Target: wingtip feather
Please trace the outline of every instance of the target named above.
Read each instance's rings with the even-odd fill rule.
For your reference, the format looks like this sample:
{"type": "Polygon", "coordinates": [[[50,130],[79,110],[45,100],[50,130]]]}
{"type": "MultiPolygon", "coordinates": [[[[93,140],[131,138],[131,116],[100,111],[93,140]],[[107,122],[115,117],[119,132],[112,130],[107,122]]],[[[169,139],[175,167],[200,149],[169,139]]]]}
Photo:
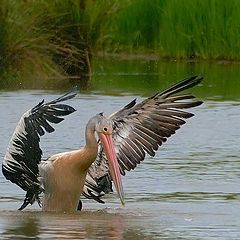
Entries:
{"type": "Polygon", "coordinates": [[[162,92],[159,92],[161,93],[155,95],[155,97],[158,96],[167,97],[174,94],[182,91],[193,87],[202,82],[203,78],[202,76],[195,75],[187,78],[186,78],[170,87],[171,88],[168,88],[162,92]]]}

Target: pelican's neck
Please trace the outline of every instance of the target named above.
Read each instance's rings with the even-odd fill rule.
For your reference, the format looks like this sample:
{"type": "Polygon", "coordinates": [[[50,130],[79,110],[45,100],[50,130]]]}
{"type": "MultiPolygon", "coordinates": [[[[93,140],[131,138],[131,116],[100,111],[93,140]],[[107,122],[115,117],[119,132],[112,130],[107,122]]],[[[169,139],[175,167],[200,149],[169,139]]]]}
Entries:
{"type": "Polygon", "coordinates": [[[96,160],[98,149],[98,144],[95,135],[95,123],[94,119],[90,119],[86,126],[85,133],[85,139],[86,143],[84,147],[78,151],[76,151],[76,159],[81,159],[79,160],[81,161],[77,160],[78,164],[78,170],[79,168],[82,172],[84,169],[84,171],[88,169],[91,164],[96,160]]]}

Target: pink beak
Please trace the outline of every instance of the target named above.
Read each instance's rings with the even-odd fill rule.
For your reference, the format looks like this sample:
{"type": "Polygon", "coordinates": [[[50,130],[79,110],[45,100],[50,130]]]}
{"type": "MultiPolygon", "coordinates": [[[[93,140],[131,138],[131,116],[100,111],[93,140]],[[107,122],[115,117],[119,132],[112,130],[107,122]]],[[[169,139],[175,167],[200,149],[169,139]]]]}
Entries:
{"type": "Polygon", "coordinates": [[[113,135],[108,134],[98,133],[99,137],[103,146],[103,148],[108,160],[110,173],[119,197],[122,204],[123,205],[125,204],[124,197],[123,187],[122,185],[121,176],[119,168],[119,165],[116,156],[115,150],[113,145],[112,136],[113,135]]]}

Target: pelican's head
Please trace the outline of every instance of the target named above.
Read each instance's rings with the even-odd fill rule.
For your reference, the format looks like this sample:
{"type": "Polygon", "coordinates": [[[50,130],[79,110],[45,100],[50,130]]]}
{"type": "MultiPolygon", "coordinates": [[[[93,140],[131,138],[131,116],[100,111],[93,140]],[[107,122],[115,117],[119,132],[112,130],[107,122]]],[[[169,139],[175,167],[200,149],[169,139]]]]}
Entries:
{"type": "Polygon", "coordinates": [[[95,131],[96,131],[98,135],[104,151],[106,155],[108,161],[110,174],[114,183],[115,187],[117,191],[122,204],[124,205],[124,196],[123,189],[119,167],[115,150],[112,136],[113,132],[113,126],[112,121],[101,114],[96,115],[97,120],[95,126],[95,131]]]}
{"type": "Polygon", "coordinates": [[[95,126],[95,130],[99,135],[99,133],[102,134],[100,133],[107,135],[112,135],[113,132],[112,121],[104,116],[101,112],[100,114],[97,115],[97,120],[95,126]]]}

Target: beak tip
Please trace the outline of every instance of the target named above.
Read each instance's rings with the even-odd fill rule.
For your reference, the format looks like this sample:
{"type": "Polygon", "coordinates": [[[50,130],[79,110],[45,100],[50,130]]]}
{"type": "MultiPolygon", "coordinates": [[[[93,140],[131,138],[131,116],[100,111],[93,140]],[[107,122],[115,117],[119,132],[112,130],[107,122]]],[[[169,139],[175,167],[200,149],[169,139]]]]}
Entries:
{"type": "Polygon", "coordinates": [[[120,199],[122,206],[125,206],[125,199],[120,197],[120,199]]]}

